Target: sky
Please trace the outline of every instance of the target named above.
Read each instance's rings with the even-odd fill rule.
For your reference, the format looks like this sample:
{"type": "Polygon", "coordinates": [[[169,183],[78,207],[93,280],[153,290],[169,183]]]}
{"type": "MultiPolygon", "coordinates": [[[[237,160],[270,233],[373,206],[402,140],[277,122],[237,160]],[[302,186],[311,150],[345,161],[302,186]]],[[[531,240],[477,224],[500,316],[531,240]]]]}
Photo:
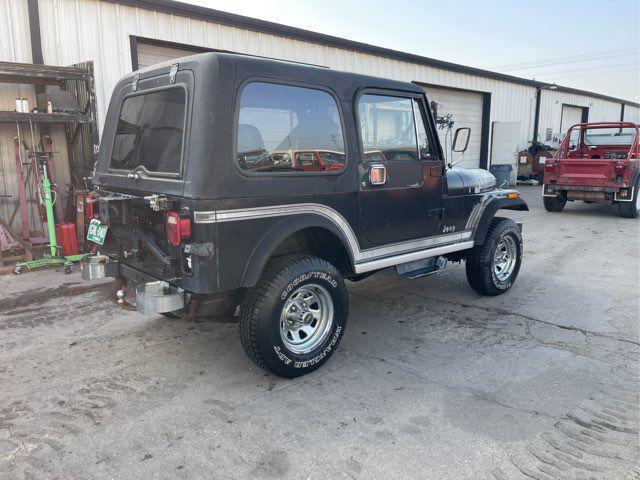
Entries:
{"type": "Polygon", "coordinates": [[[391,0],[239,0],[181,0],[207,7],[433,58],[563,85],[640,102],[640,0],[514,0],[466,0],[444,1],[391,0]]]}

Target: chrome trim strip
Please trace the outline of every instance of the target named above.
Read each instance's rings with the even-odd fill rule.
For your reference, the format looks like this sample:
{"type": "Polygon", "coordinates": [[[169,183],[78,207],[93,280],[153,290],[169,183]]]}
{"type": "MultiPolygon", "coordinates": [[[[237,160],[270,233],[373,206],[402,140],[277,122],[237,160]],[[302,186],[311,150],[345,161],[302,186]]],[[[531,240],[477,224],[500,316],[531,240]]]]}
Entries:
{"type": "Polygon", "coordinates": [[[465,228],[468,229],[474,229],[479,222],[486,207],[494,197],[490,195],[486,195],[481,198],[479,202],[475,204],[467,221],[465,228]]]}
{"type": "Polygon", "coordinates": [[[371,261],[382,257],[386,257],[400,253],[415,251],[422,251],[429,248],[437,247],[442,245],[460,242],[471,237],[473,231],[467,230],[450,234],[436,236],[394,244],[382,247],[377,247],[360,251],[359,259],[356,263],[371,261]]]}
{"type": "Polygon", "coordinates": [[[260,207],[249,209],[222,210],[217,212],[217,222],[224,222],[242,220],[249,220],[259,218],[266,218],[306,213],[317,214],[322,216],[332,221],[344,234],[354,255],[354,259],[358,257],[354,254],[361,251],[354,232],[345,218],[332,208],[322,204],[306,203],[302,204],[291,204],[278,206],[260,207]]]}
{"type": "Polygon", "coordinates": [[[461,242],[448,245],[402,254],[361,263],[354,266],[355,273],[363,273],[393,266],[413,261],[445,254],[457,251],[473,248],[475,242],[471,241],[461,242]]]}
{"type": "Polygon", "coordinates": [[[216,221],[216,211],[194,211],[194,223],[202,223],[200,224],[215,223],[216,221]]]}
{"type": "MultiPolygon", "coordinates": [[[[412,240],[384,246],[361,250],[355,234],[347,220],[337,211],[326,205],[311,203],[301,203],[275,206],[259,207],[248,209],[238,209],[214,211],[204,211],[194,212],[194,223],[200,223],[225,222],[276,217],[297,214],[318,214],[331,221],[340,229],[347,241],[356,266],[368,264],[380,260],[393,259],[401,255],[412,253],[418,254],[417,258],[426,258],[432,255],[420,256],[426,252],[431,251],[436,247],[458,245],[465,240],[471,238],[473,230],[465,230],[453,233],[412,240]],[[216,219],[210,221],[198,220],[198,218],[208,218],[212,216],[216,219]]],[[[403,259],[397,263],[405,263],[403,259]]],[[[457,248],[462,249],[469,247],[457,248]]]]}

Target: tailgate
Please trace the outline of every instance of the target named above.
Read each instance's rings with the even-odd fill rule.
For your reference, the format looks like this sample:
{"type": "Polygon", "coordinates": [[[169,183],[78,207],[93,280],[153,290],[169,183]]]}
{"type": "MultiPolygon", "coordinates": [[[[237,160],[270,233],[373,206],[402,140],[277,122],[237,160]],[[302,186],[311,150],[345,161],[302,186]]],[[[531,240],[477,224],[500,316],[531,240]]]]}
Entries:
{"type": "Polygon", "coordinates": [[[132,268],[152,277],[180,286],[183,274],[181,251],[179,247],[170,245],[167,239],[166,228],[166,208],[179,212],[179,200],[160,196],[164,209],[154,208],[154,201],[147,198],[111,194],[99,200],[100,221],[108,226],[108,232],[103,246],[100,247],[100,252],[132,268]]]}
{"type": "Polygon", "coordinates": [[[583,158],[581,159],[563,159],[560,161],[558,175],[558,184],[593,186],[601,186],[612,182],[612,165],[610,159],[599,159],[583,158]]]}

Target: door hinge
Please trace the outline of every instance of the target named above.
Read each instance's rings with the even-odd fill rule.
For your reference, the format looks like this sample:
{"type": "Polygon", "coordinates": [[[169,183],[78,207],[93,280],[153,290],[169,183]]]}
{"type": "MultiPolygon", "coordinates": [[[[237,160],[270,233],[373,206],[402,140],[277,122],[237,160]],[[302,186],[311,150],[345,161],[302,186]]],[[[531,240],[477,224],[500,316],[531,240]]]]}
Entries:
{"type": "Polygon", "coordinates": [[[167,199],[165,195],[160,195],[155,194],[143,197],[144,199],[149,201],[149,205],[152,210],[158,212],[163,211],[167,209],[167,199]]]}

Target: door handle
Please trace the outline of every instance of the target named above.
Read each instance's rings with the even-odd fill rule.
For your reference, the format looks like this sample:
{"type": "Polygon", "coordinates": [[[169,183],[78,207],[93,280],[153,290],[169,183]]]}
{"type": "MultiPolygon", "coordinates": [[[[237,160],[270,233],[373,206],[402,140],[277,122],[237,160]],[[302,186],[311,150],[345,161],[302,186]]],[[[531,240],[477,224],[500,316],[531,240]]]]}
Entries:
{"type": "Polygon", "coordinates": [[[387,174],[386,167],[381,164],[371,164],[369,171],[369,181],[371,185],[382,185],[386,183],[387,179],[387,174]]]}

